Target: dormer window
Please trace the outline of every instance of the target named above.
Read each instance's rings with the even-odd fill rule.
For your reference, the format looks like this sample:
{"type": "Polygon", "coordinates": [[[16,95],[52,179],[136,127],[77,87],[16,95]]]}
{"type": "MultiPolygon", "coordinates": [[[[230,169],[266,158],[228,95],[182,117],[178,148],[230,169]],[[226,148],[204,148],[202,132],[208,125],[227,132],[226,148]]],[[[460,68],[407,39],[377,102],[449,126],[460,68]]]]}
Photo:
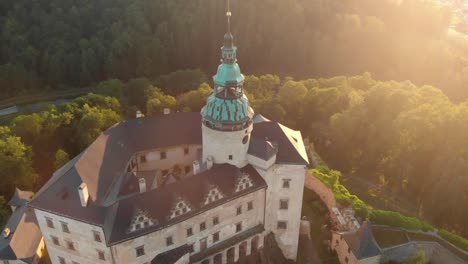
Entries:
{"type": "Polygon", "coordinates": [[[206,205],[213,202],[223,198],[225,196],[219,191],[218,187],[213,186],[209,191],[205,199],[205,200],[204,204],[206,205]]]}
{"type": "Polygon", "coordinates": [[[189,205],[181,198],[179,198],[174,207],[172,210],[171,216],[170,217],[171,219],[179,216],[191,211],[191,209],[189,205]]]}
{"type": "Polygon", "coordinates": [[[238,180],[236,187],[236,192],[238,192],[244,190],[253,186],[252,180],[251,180],[250,176],[246,173],[244,173],[238,180]]]}
{"type": "Polygon", "coordinates": [[[150,217],[149,217],[148,213],[139,209],[137,209],[134,214],[134,217],[133,217],[129,228],[127,232],[134,232],[154,225],[157,224],[157,220],[150,217]]]}

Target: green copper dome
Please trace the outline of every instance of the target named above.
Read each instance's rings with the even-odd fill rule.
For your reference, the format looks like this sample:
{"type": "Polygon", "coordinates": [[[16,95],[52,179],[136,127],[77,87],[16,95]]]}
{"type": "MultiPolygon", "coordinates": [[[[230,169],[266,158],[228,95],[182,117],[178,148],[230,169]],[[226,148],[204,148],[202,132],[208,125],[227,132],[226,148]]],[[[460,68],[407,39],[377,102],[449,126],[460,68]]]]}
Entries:
{"type": "Polygon", "coordinates": [[[232,85],[234,86],[243,85],[244,79],[245,79],[243,75],[241,73],[239,65],[236,63],[230,64],[226,64],[224,63],[219,65],[217,73],[213,78],[214,80],[214,84],[217,85],[226,87],[232,85]]]}
{"type": "Polygon", "coordinates": [[[208,97],[207,104],[203,108],[201,113],[202,115],[204,124],[211,128],[219,130],[240,130],[250,125],[254,113],[249,104],[247,97],[244,95],[235,99],[224,99],[217,97],[215,93],[214,93],[208,97]]]}
{"type": "MultiPolygon", "coordinates": [[[[237,48],[233,44],[233,37],[229,29],[224,38],[224,44],[221,49],[222,53],[222,62],[218,67],[216,75],[213,76],[214,86],[213,94],[208,97],[207,102],[201,111],[204,125],[212,129],[226,131],[236,131],[246,128],[251,124],[254,113],[250,106],[247,98],[243,92],[244,77],[237,62],[236,55],[237,48]]],[[[230,13],[228,10],[228,26],[229,22],[230,13]]]]}

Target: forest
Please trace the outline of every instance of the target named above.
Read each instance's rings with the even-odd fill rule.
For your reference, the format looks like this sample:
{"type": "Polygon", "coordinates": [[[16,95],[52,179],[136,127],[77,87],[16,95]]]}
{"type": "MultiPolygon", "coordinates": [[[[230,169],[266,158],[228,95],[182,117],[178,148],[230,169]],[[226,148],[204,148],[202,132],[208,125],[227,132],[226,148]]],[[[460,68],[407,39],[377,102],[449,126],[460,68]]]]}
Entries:
{"type": "MultiPolygon", "coordinates": [[[[17,0],[0,2],[0,93],[5,97],[28,93],[32,90],[50,90],[91,85],[110,78],[126,81],[133,78],[145,77],[149,79],[181,69],[198,68],[210,74],[219,60],[219,49],[225,29],[225,1],[213,0],[196,0],[192,1],[176,0],[80,0],[17,0]]],[[[449,7],[437,7],[429,1],[411,0],[308,0],[256,0],[252,1],[232,1],[232,27],[236,42],[239,47],[239,59],[245,72],[258,75],[273,73],[283,77],[290,76],[299,79],[361,74],[368,71],[380,80],[410,80],[419,85],[429,84],[439,87],[453,100],[460,101],[467,98],[468,66],[468,44],[447,33],[453,16],[449,7]]]]}

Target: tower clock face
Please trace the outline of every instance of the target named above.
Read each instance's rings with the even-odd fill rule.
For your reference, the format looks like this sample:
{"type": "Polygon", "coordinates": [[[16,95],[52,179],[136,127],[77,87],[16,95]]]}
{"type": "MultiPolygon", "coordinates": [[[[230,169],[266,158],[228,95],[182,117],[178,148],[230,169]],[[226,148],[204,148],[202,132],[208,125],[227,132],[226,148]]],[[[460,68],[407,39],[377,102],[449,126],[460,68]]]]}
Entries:
{"type": "Polygon", "coordinates": [[[242,142],[244,144],[246,144],[248,141],[249,136],[247,135],[243,137],[242,142]]]}

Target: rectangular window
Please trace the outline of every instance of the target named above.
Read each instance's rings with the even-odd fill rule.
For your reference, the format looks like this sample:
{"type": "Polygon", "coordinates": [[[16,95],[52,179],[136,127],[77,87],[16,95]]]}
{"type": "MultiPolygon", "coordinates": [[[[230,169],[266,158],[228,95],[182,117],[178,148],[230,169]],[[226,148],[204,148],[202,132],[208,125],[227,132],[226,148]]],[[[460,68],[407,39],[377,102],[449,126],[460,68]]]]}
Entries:
{"type": "Polygon", "coordinates": [[[290,188],[290,181],[292,180],[288,179],[283,179],[283,188],[290,188]]]}
{"type": "Polygon", "coordinates": [[[229,160],[232,160],[233,159],[233,155],[229,155],[229,160]]]}
{"type": "Polygon", "coordinates": [[[71,241],[66,240],[68,241],[66,241],[67,247],[67,248],[71,250],[75,250],[74,243],[71,241]]]}
{"type": "Polygon", "coordinates": [[[217,225],[219,223],[219,219],[217,216],[213,218],[213,225],[217,225]]]}
{"type": "Polygon", "coordinates": [[[217,232],[213,234],[213,243],[216,242],[220,241],[219,240],[219,232],[217,232]]]}
{"type": "Polygon", "coordinates": [[[100,242],[102,241],[100,235],[100,233],[96,231],[93,231],[93,235],[94,239],[96,242],[100,242]]]}
{"type": "Polygon", "coordinates": [[[190,173],[191,171],[191,167],[192,166],[188,165],[184,167],[184,170],[186,174],[190,173]]]}
{"type": "Polygon", "coordinates": [[[242,212],[242,207],[240,206],[238,207],[237,208],[236,215],[240,215],[242,212]]]}
{"type": "Polygon", "coordinates": [[[242,231],[242,222],[240,222],[236,224],[236,233],[242,231]]]}
{"type": "Polygon", "coordinates": [[[62,231],[68,233],[70,233],[68,226],[68,224],[64,222],[61,222],[62,231]]]}
{"type": "Polygon", "coordinates": [[[202,231],[206,229],[206,224],[207,223],[203,222],[201,223],[200,224],[200,231],[202,231]]]}
{"type": "Polygon", "coordinates": [[[146,163],[147,159],[146,161],[146,155],[141,155],[140,158],[140,162],[142,163],[146,163]]]}
{"type": "Polygon", "coordinates": [[[52,228],[54,228],[54,224],[52,219],[48,217],[45,217],[46,221],[47,227],[52,228]]]}
{"type": "Polygon", "coordinates": [[[191,227],[186,229],[187,237],[189,237],[193,235],[193,231],[191,227]]]}
{"type": "Polygon", "coordinates": [[[145,253],[144,246],[140,246],[140,247],[135,248],[136,253],[136,257],[139,257],[145,255],[145,253]]]}
{"type": "Polygon", "coordinates": [[[57,237],[53,236],[51,236],[51,237],[53,244],[59,246],[60,244],[59,239],[57,237]]]}
{"type": "Polygon", "coordinates": [[[253,201],[249,201],[251,202],[248,202],[247,210],[249,211],[253,209],[253,201]]]}
{"type": "Polygon", "coordinates": [[[170,237],[166,237],[166,245],[169,246],[173,245],[173,240],[172,236],[168,236],[170,237]]]}
{"type": "Polygon", "coordinates": [[[280,202],[280,209],[283,210],[287,210],[289,206],[289,200],[287,199],[281,199],[280,202]]]}
{"type": "Polygon", "coordinates": [[[190,244],[189,247],[189,252],[192,253],[194,252],[194,244],[190,244]]]}
{"type": "Polygon", "coordinates": [[[189,148],[184,148],[184,155],[188,155],[189,153],[189,148]]]}
{"type": "Polygon", "coordinates": [[[207,238],[204,238],[200,240],[200,251],[204,251],[207,247],[207,238]]]}
{"type": "Polygon", "coordinates": [[[105,260],[105,255],[103,251],[97,250],[99,260],[100,259],[101,260],[105,260]]]}
{"type": "Polygon", "coordinates": [[[58,258],[59,262],[59,264],[65,264],[66,262],[64,258],[59,256],[58,258]]]}
{"type": "Polygon", "coordinates": [[[277,224],[277,229],[287,229],[287,222],[285,221],[278,221],[277,224]]]}
{"type": "Polygon", "coordinates": [[[161,159],[166,159],[167,157],[166,152],[162,151],[161,153],[160,151],[160,159],[163,160],[161,159]]]}

